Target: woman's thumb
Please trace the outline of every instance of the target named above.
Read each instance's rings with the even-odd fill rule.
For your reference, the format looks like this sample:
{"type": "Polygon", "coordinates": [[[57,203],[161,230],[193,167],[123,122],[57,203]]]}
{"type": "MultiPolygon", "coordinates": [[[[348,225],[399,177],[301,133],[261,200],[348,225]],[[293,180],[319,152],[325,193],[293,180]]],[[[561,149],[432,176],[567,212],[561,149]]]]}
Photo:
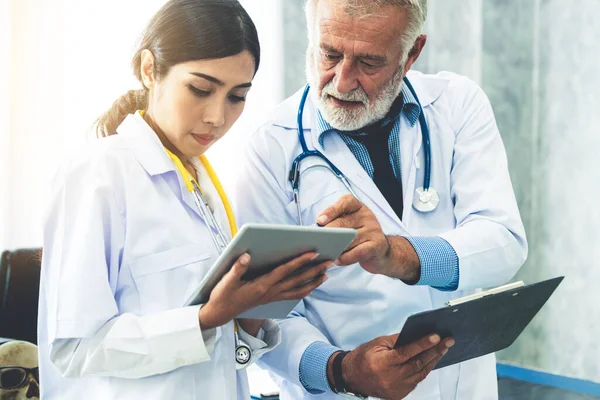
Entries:
{"type": "Polygon", "coordinates": [[[238,258],[227,275],[229,275],[232,280],[240,281],[243,275],[247,272],[250,262],[251,258],[249,254],[245,253],[238,258]]]}

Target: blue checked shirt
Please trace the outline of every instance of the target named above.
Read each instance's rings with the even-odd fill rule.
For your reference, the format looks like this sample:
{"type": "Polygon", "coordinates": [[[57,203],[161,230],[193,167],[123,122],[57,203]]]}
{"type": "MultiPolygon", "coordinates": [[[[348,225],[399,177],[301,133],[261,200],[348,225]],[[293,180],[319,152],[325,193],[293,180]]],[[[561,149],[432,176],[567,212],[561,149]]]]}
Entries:
{"type": "MultiPolygon", "coordinates": [[[[417,285],[424,285],[447,291],[456,290],[459,278],[459,262],[457,254],[451,245],[443,239],[438,237],[407,237],[419,257],[421,268],[421,276],[417,285]]],[[[299,380],[308,392],[316,394],[331,390],[328,383],[326,372],[327,363],[331,355],[341,349],[322,342],[315,342],[308,347],[301,358],[299,369],[299,380]]],[[[396,179],[401,181],[400,144],[400,120],[404,114],[411,126],[415,125],[419,117],[420,110],[417,101],[407,87],[403,85],[402,92],[402,107],[399,114],[386,117],[394,119],[394,123],[389,139],[390,159],[396,179]]],[[[365,146],[353,137],[362,133],[339,132],[332,128],[318,111],[317,116],[320,143],[323,147],[325,135],[337,132],[362,166],[373,180],[374,170],[368,151],[365,146]]]]}

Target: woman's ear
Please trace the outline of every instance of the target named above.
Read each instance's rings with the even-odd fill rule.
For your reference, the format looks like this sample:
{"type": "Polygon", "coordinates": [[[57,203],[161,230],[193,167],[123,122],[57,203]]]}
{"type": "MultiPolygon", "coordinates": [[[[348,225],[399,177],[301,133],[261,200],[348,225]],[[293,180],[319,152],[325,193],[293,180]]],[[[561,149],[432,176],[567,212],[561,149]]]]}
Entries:
{"type": "Polygon", "coordinates": [[[154,56],[152,52],[148,49],[144,49],[141,54],[140,72],[143,84],[148,90],[152,89],[154,87],[156,80],[154,73],[154,56]]]}

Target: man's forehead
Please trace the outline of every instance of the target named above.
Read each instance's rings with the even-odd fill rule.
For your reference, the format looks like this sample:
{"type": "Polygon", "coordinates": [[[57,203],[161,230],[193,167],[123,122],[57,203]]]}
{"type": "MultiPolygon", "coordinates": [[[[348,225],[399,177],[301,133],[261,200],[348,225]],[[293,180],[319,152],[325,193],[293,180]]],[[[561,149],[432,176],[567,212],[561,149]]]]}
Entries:
{"type": "Polygon", "coordinates": [[[337,0],[319,0],[316,15],[316,21],[320,35],[320,42],[333,47],[344,46],[348,41],[353,46],[375,46],[381,51],[385,51],[389,46],[396,47],[396,43],[401,43],[402,34],[407,25],[407,12],[399,7],[391,5],[385,5],[374,10],[368,16],[357,16],[348,13],[343,1],[337,0]]]}

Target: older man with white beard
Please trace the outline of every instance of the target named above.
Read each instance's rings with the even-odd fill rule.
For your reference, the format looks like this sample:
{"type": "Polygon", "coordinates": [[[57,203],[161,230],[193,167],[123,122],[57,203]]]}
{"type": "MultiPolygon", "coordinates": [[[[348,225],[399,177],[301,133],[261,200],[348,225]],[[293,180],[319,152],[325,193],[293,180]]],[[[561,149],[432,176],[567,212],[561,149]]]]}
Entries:
{"type": "Polygon", "coordinates": [[[351,227],[359,230],[355,240],[328,273],[330,279],[302,301],[288,317],[280,322],[283,343],[263,359],[262,365],[270,370],[280,385],[282,399],[336,398],[337,394],[394,399],[498,399],[493,354],[430,372],[451,346],[454,340],[433,335],[402,347],[394,346],[400,330],[410,314],[443,306],[449,301],[481,288],[503,284],[514,275],[527,256],[527,244],[508,171],[505,151],[489,101],[480,88],[468,79],[448,72],[430,76],[409,70],[427,42],[421,31],[426,17],[427,0],[308,0],[306,9],[309,37],[307,56],[308,87],[280,104],[271,119],[252,136],[237,186],[235,204],[237,218],[241,223],[318,224],[325,227],[351,227]]]}

